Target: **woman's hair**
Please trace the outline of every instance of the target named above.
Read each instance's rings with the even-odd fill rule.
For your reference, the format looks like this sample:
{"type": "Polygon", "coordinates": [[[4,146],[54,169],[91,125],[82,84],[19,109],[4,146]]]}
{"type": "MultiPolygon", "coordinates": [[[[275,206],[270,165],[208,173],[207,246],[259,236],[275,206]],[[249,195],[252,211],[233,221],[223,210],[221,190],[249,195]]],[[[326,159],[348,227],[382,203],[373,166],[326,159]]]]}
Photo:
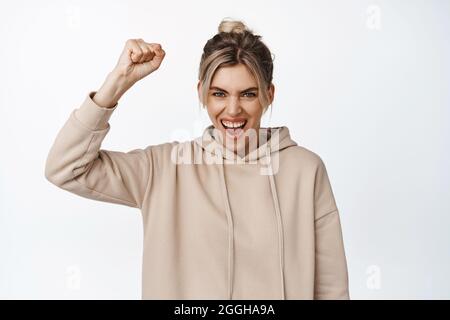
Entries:
{"type": "Polygon", "coordinates": [[[260,40],[261,36],[253,34],[252,30],[248,29],[242,21],[223,19],[218,28],[218,33],[208,40],[203,49],[199,70],[199,79],[202,83],[201,102],[204,108],[206,103],[209,89],[212,79],[215,73],[220,67],[231,66],[242,64],[246,66],[256,79],[259,89],[259,100],[264,112],[268,109],[270,101],[267,90],[272,82],[273,70],[273,61],[271,52],[265,44],[260,40]]]}

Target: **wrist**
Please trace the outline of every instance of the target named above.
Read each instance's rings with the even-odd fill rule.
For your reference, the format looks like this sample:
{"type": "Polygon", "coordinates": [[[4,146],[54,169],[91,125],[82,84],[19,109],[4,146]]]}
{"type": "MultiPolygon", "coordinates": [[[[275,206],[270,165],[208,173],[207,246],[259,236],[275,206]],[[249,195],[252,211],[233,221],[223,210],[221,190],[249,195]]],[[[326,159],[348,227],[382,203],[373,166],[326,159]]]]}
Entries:
{"type": "Polygon", "coordinates": [[[94,102],[98,105],[105,108],[111,108],[115,106],[118,102],[121,97],[131,86],[128,82],[126,78],[117,72],[113,71],[108,74],[103,84],[93,97],[94,102]]]}
{"type": "Polygon", "coordinates": [[[114,69],[114,70],[110,72],[107,76],[106,82],[109,82],[115,85],[119,91],[123,91],[124,92],[130,88],[130,87],[134,84],[129,81],[129,77],[128,77],[121,72],[121,71],[114,69]]]}

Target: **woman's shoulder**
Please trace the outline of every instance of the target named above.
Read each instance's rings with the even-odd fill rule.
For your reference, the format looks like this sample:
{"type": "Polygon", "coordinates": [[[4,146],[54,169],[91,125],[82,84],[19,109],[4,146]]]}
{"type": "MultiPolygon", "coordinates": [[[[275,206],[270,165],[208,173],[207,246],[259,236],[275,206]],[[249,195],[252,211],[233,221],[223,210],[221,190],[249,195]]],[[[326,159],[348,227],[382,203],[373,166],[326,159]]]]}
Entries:
{"type": "Polygon", "coordinates": [[[147,155],[162,165],[165,164],[170,164],[174,165],[182,163],[190,163],[194,161],[193,157],[196,153],[195,151],[196,145],[193,140],[181,141],[176,140],[172,140],[152,145],[148,145],[146,148],[147,155]]]}
{"type": "Polygon", "coordinates": [[[182,142],[177,141],[173,140],[175,141],[169,141],[153,144],[148,145],[144,148],[146,153],[147,153],[147,156],[153,159],[160,159],[163,163],[165,159],[166,160],[170,159],[170,156],[173,151],[173,149],[178,147],[181,143],[182,142]]]}
{"type": "Polygon", "coordinates": [[[282,152],[285,161],[294,162],[297,164],[305,165],[315,167],[324,165],[324,162],[321,156],[315,151],[311,149],[301,145],[297,144],[297,145],[286,148],[282,152]]]}
{"type": "Polygon", "coordinates": [[[164,152],[170,150],[174,147],[185,142],[181,142],[173,140],[174,141],[169,141],[153,144],[148,145],[145,149],[149,151],[156,152],[164,152]]]}

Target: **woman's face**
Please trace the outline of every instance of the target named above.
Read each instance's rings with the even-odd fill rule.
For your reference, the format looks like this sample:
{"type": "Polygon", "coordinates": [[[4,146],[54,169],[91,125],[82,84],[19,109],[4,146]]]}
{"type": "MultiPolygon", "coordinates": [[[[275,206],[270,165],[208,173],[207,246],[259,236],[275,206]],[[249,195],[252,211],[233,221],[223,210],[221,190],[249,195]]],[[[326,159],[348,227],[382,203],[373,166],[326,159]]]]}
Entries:
{"type": "MultiPolygon", "coordinates": [[[[242,146],[242,142],[243,133],[250,129],[254,129],[257,137],[259,131],[262,114],[262,107],[259,101],[259,90],[256,80],[244,64],[238,64],[233,66],[221,67],[215,73],[208,92],[206,104],[208,114],[215,128],[220,131],[222,137],[225,137],[224,143],[235,151],[242,146]]],[[[271,84],[268,93],[271,103],[273,99],[275,85],[271,84]]],[[[201,85],[199,81],[198,86],[198,93],[200,98],[201,92],[201,85]]],[[[249,145],[246,140],[244,145],[249,145]]]]}

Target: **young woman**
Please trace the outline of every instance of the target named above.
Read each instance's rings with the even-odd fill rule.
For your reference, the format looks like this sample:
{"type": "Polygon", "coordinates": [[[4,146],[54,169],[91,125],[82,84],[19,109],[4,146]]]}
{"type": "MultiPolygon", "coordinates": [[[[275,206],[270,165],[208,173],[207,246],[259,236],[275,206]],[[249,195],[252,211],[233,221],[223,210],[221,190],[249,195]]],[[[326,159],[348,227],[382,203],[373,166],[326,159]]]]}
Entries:
{"type": "Polygon", "coordinates": [[[128,40],[116,66],[99,90],[89,92],[81,106],[73,111],[56,138],[46,161],[45,176],[53,184],[83,197],[120,204],[141,209],[144,229],[144,248],[142,278],[142,299],[349,299],[347,266],[338,210],[324,163],[318,155],[292,141],[287,127],[260,128],[260,119],[274,99],[272,56],[267,46],[240,21],[222,20],[216,35],[207,41],[204,47],[199,70],[198,95],[212,122],[197,139],[185,142],[174,141],[123,152],[100,149],[102,141],[110,130],[109,118],[117,108],[120,97],[136,82],[158,69],[166,54],[161,45],[137,39],[128,40]]]}

